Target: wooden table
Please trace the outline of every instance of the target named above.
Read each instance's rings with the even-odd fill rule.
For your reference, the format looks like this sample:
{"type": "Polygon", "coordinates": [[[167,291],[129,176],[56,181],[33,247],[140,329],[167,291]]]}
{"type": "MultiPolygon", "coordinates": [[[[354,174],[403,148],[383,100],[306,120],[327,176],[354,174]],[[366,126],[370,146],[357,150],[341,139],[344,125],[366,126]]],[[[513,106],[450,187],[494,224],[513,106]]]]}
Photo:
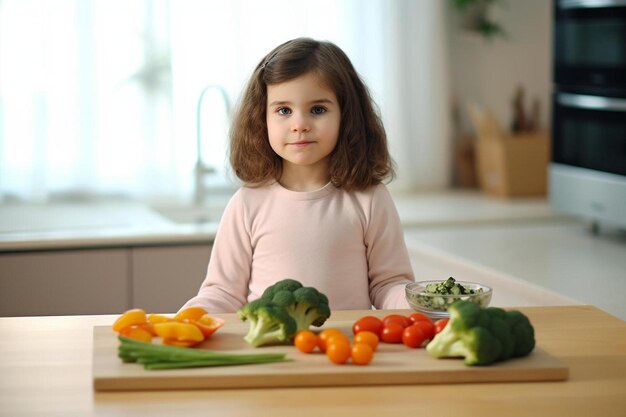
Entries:
{"type": "MultiPolygon", "coordinates": [[[[78,316],[22,318],[0,318],[0,416],[173,416],[321,416],[460,416],[464,415],[503,416],[529,415],[538,416],[623,416],[626,411],[626,323],[591,306],[519,308],[533,321],[539,345],[570,367],[570,378],[564,382],[489,383],[477,384],[260,389],[95,393],[92,388],[92,346],[94,326],[111,324],[116,316],[78,316]]],[[[343,319],[356,312],[333,312],[334,317],[343,319]]],[[[381,316],[390,312],[378,311],[381,316]]]]}

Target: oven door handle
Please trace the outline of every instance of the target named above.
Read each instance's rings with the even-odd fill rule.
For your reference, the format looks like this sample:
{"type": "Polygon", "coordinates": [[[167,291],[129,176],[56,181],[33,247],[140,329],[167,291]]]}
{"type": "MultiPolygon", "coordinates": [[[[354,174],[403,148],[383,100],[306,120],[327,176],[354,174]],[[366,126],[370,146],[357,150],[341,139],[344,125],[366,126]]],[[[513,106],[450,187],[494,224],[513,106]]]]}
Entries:
{"type": "Polygon", "coordinates": [[[560,9],[570,9],[593,8],[616,7],[626,7],[626,0],[562,0],[558,2],[560,9]]]}
{"type": "Polygon", "coordinates": [[[596,96],[564,93],[559,93],[557,96],[557,101],[560,105],[568,107],[588,109],[608,111],[613,111],[626,112],[626,99],[622,99],[596,96]]]}

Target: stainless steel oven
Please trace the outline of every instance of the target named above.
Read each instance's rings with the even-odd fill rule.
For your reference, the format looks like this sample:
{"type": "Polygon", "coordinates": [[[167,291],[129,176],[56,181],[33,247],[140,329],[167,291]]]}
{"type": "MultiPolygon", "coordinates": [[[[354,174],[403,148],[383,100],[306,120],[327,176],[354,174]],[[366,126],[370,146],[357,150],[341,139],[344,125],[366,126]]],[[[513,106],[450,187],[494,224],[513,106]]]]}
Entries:
{"type": "Polygon", "coordinates": [[[626,88],[626,0],[556,0],[555,4],[554,39],[554,80],[557,85],[564,86],[611,88],[626,88]]]}
{"type": "Polygon", "coordinates": [[[552,146],[549,182],[550,201],[555,208],[590,219],[596,224],[603,223],[615,224],[626,229],[626,0],[555,0],[554,45],[554,84],[552,120],[552,146]]]}

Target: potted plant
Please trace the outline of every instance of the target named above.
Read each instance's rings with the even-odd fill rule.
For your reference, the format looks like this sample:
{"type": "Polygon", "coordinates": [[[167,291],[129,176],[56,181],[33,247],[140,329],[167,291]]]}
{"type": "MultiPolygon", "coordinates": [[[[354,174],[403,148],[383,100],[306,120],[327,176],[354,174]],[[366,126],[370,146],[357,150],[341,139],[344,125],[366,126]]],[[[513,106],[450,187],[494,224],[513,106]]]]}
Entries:
{"type": "Polygon", "coordinates": [[[454,7],[461,13],[462,19],[462,28],[473,32],[477,32],[487,39],[491,39],[498,36],[506,37],[506,33],[499,23],[491,19],[489,15],[489,11],[492,6],[502,1],[500,0],[452,0],[454,7]]]}

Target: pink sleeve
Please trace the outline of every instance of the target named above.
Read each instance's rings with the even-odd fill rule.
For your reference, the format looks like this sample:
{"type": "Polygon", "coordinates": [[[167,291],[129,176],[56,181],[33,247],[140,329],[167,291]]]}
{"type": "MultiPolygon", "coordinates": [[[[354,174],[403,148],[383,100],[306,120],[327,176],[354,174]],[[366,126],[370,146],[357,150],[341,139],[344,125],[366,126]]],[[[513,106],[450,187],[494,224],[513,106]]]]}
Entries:
{"type": "Polygon", "coordinates": [[[181,309],[192,306],[199,306],[205,308],[209,313],[228,312],[234,312],[247,302],[252,254],[249,231],[249,227],[246,223],[245,208],[241,192],[237,192],[233,197],[224,211],[211,253],[206,277],[201,286],[197,295],[188,301],[181,309]]]}
{"type": "Polygon", "coordinates": [[[369,269],[369,288],[371,303],[378,309],[401,309],[410,308],[405,297],[405,284],[415,281],[405,242],[403,231],[398,214],[392,199],[385,185],[379,185],[375,189],[373,194],[367,230],[365,234],[365,239],[369,269]]]}

